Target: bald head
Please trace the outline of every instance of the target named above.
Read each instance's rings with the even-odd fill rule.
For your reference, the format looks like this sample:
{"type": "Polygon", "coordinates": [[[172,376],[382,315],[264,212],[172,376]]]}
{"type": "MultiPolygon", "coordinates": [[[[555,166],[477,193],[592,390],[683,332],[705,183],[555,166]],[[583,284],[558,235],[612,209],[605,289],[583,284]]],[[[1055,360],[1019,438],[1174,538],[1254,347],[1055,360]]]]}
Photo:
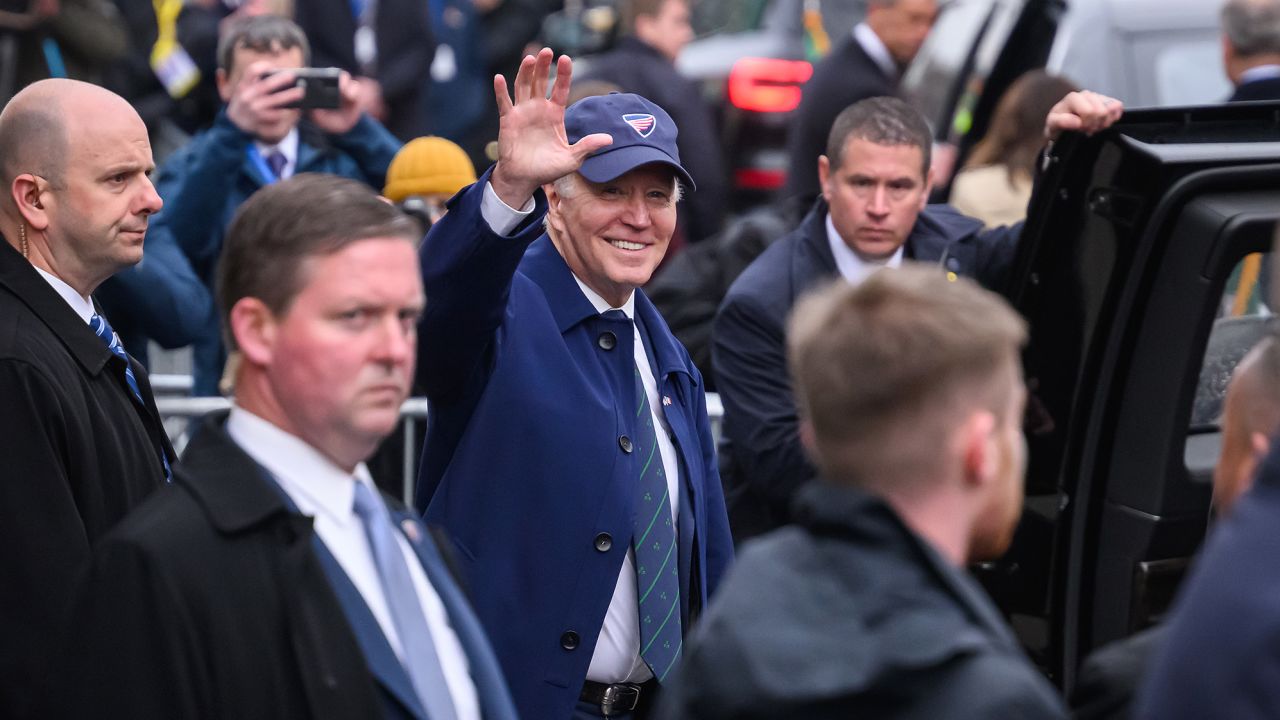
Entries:
{"type": "Polygon", "coordinates": [[[31,84],[15,95],[0,113],[0,174],[7,189],[17,176],[26,172],[38,175],[55,184],[60,184],[70,152],[71,139],[77,136],[80,126],[109,114],[126,113],[141,121],[136,112],[123,98],[103,88],[84,82],[66,79],[48,79],[31,84]]]}
{"type": "Polygon", "coordinates": [[[1221,424],[1222,434],[1222,448],[1214,478],[1214,501],[1218,512],[1227,512],[1238,497],[1250,487],[1259,461],[1269,452],[1270,440],[1280,428],[1280,340],[1269,334],[1256,344],[1237,365],[1228,388],[1221,424]]]}

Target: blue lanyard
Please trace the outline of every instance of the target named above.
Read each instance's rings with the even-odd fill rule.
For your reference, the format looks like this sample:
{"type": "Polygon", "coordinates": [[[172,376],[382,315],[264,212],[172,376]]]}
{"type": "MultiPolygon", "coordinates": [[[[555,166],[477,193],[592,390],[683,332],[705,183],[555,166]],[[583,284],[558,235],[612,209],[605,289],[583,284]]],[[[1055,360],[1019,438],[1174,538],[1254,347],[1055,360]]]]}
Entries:
{"type": "Polygon", "coordinates": [[[273,184],[280,179],[272,170],[256,147],[251,144],[247,150],[248,158],[258,170],[267,184],[273,184]]]}

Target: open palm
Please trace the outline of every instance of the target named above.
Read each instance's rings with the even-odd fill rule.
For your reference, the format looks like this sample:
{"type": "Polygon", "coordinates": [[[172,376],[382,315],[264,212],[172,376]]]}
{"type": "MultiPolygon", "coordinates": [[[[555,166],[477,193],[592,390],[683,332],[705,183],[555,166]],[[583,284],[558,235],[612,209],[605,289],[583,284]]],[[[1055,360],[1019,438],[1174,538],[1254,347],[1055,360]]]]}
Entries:
{"type": "Polygon", "coordinates": [[[572,63],[569,57],[562,55],[557,62],[554,85],[548,99],[547,91],[553,52],[545,47],[536,57],[527,56],[523,59],[514,82],[514,103],[501,74],[495,77],[494,86],[500,121],[498,144],[498,161],[492,177],[495,192],[511,207],[522,207],[538,187],[577,170],[588,155],[612,142],[612,137],[602,133],[589,135],[571,145],[568,141],[564,123],[564,114],[571,83],[572,63]]]}

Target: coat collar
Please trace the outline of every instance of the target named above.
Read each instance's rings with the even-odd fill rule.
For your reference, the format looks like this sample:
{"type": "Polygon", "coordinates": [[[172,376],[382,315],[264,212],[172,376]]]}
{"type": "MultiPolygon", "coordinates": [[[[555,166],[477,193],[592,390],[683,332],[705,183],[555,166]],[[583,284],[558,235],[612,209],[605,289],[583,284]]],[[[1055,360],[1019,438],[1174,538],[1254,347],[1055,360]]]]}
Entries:
{"type": "MultiPolygon", "coordinates": [[[[946,269],[964,273],[971,272],[973,250],[966,241],[976,236],[983,227],[981,221],[963,215],[946,205],[928,205],[918,216],[914,226],[904,245],[904,257],[909,260],[943,265],[946,269]]],[[[805,252],[798,256],[794,270],[798,278],[809,278],[817,276],[836,276],[838,270],[827,239],[825,223],[829,206],[820,196],[802,222],[799,231],[801,235],[800,242],[805,252]]]]}
{"type": "Polygon", "coordinates": [[[228,411],[218,411],[204,417],[183,454],[176,477],[177,481],[186,486],[209,516],[211,524],[220,532],[231,534],[241,532],[274,516],[290,514],[281,491],[267,484],[266,471],[249,457],[226,433],[225,427],[228,411]]]}
{"type": "MultiPolygon", "coordinates": [[[[600,315],[583,293],[564,259],[547,234],[543,233],[527,250],[520,266],[520,271],[542,289],[558,329],[562,335],[582,322],[600,315]]],[[[635,314],[650,343],[650,348],[660,375],[681,372],[693,378],[685,358],[685,353],[670,333],[655,331],[666,326],[656,307],[638,287],[635,292],[635,314]]]]}
{"type": "Polygon", "coordinates": [[[1016,646],[1016,639],[995,610],[989,598],[963,570],[955,567],[930,545],[909,528],[886,502],[875,496],[854,488],[841,487],[818,479],[804,487],[794,503],[797,521],[815,535],[854,538],[862,545],[884,548],[906,548],[931,570],[932,574],[984,629],[1010,646],[1016,646]]]}
{"type": "Polygon", "coordinates": [[[29,308],[53,333],[87,372],[94,375],[99,374],[113,356],[108,348],[76,313],[3,236],[0,236],[0,284],[10,290],[15,297],[29,308]]]}

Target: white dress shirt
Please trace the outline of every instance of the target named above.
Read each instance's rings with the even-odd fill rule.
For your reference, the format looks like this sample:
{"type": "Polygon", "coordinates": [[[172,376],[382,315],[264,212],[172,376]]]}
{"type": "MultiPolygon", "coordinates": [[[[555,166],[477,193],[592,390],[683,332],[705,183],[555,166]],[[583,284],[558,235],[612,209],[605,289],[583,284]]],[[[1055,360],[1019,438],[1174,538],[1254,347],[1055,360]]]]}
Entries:
{"type": "MultiPolygon", "coordinates": [[[[629,545],[587,673],[587,679],[600,683],[643,682],[654,676],[640,655],[639,603],[634,551],[629,545]]],[[[634,362],[639,370],[654,420],[659,452],[668,486],[673,518],[678,532],[680,485],[679,465],[667,422],[660,409],[662,405],[654,375],[638,329],[634,324],[634,291],[621,308],[614,308],[574,275],[574,279],[585,296],[600,314],[611,309],[621,309],[633,322],[633,344],[634,362]]],[[[521,210],[514,210],[499,198],[487,183],[481,206],[482,217],[495,233],[505,236],[520,223],[532,209],[532,200],[521,210]]]]}
{"type": "Polygon", "coordinates": [[[31,265],[69,305],[84,322],[88,324],[95,312],[91,299],[81,295],[73,288],[60,278],[36,266],[31,265]]]}
{"type": "Polygon", "coordinates": [[[1272,64],[1266,64],[1249,68],[1241,72],[1240,79],[1240,84],[1244,84],[1253,81],[1280,77],[1280,65],[1272,64]]]}
{"type": "Polygon", "coordinates": [[[899,77],[900,70],[887,47],[875,32],[864,22],[860,22],[853,28],[853,36],[863,49],[877,65],[883,70],[887,77],[895,80],[899,77]]]}
{"type": "MultiPolygon", "coordinates": [[[[248,411],[233,404],[226,426],[227,433],[249,456],[269,471],[303,514],[313,517],[315,531],[362,596],[397,656],[403,657],[401,643],[392,620],[363,524],[353,510],[355,482],[366,483],[380,499],[364,464],[357,466],[354,475],[341,470],[307,443],[248,411]]],[[[450,624],[445,607],[427,577],[416,554],[404,536],[397,532],[395,536],[407,565],[432,637],[459,720],[481,720],[480,705],[465,651],[450,624]]]]}
{"type": "Polygon", "coordinates": [[[885,267],[894,268],[900,267],[904,256],[904,246],[900,246],[892,256],[882,260],[866,260],[857,255],[844,241],[837,231],[829,213],[825,219],[825,224],[828,242],[840,275],[852,285],[858,285],[875,272],[885,267]]]}
{"type": "Polygon", "coordinates": [[[274,145],[269,145],[255,141],[255,146],[264,161],[274,152],[280,152],[284,157],[286,162],[277,180],[283,180],[295,175],[299,145],[299,136],[298,131],[295,126],[280,142],[274,145]]]}

